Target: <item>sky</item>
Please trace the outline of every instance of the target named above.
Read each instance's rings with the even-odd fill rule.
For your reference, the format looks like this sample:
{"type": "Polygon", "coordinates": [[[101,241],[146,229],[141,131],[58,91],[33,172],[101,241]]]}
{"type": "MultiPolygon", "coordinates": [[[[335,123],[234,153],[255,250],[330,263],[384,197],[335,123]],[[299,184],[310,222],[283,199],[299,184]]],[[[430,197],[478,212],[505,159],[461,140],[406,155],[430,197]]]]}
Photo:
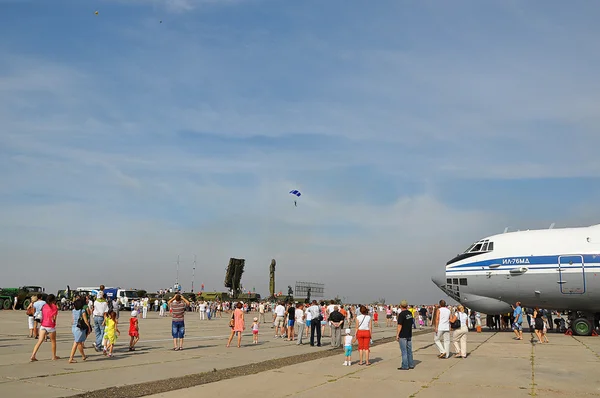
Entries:
{"type": "Polygon", "coordinates": [[[326,296],[362,303],[383,298],[388,302],[432,303],[445,296],[430,280],[443,272],[446,261],[482,237],[509,230],[600,224],[600,50],[598,46],[600,3],[593,1],[443,1],[265,0],[0,0],[0,286],[42,285],[48,290],[98,285],[142,288],[152,292],[175,284],[179,257],[179,281],[185,289],[222,290],[229,257],[246,259],[243,288],[267,295],[270,259],[277,259],[276,291],[302,281],[325,283],[326,296]],[[290,189],[302,191],[296,208],[290,189]]]}

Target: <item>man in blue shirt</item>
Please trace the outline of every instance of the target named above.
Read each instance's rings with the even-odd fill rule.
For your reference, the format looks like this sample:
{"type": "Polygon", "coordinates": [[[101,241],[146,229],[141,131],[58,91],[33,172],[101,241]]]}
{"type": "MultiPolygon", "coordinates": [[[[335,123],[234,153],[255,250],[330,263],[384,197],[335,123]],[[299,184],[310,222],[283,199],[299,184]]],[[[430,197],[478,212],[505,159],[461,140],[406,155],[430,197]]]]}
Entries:
{"type": "Polygon", "coordinates": [[[517,341],[518,340],[522,340],[523,338],[522,324],[523,318],[523,313],[520,302],[516,302],[516,307],[513,306],[513,311],[514,309],[513,316],[514,320],[513,325],[513,330],[515,333],[517,341]]]}

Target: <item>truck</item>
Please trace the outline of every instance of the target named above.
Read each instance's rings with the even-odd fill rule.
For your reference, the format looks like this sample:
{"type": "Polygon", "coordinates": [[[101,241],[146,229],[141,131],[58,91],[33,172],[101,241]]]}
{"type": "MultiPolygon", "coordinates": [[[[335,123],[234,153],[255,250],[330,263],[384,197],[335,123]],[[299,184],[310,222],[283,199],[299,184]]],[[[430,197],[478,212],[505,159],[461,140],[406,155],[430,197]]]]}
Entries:
{"type": "Polygon", "coordinates": [[[17,304],[16,309],[26,309],[31,302],[31,297],[40,294],[44,300],[47,296],[44,288],[40,286],[24,286],[17,288],[4,288],[0,289],[0,300],[1,308],[6,309],[12,308],[14,302],[15,296],[17,299],[17,304]]]}

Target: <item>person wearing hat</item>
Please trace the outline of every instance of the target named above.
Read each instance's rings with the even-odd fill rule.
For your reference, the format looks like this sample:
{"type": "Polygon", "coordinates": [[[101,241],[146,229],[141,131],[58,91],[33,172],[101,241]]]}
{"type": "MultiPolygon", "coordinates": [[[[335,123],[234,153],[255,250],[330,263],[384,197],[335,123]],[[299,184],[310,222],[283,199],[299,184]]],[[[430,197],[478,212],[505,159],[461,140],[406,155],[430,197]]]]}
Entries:
{"type": "Polygon", "coordinates": [[[98,292],[97,297],[93,304],[93,310],[92,308],[93,318],[93,323],[95,338],[94,348],[98,353],[101,349],[104,332],[104,328],[103,324],[105,315],[109,310],[108,304],[105,298],[102,290],[98,292]]]}
{"type": "Polygon", "coordinates": [[[138,315],[138,311],[135,310],[131,312],[131,316],[130,320],[129,331],[130,340],[129,351],[133,351],[135,350],[135,346],[139,340],[139,328],[138,315]]]}
{"type": "Polygon", "coordinates": [[[401,366],[398,370],[406,370],[413,369],[414,365],[412,347],[412,328],[414,320],[413,314],[408,308],[408,304],[406,300],[404,300],[400,303],[401,311],[397,318],[398,325],[397,328],[397,336],[396,340],[399,342],[402,358],[401,366]]]}
{"type": "Polygon", "coordinates": [[[352,345],[356,340],[351,334],[351,328],[346,328],[345,331],[344,343],[345,359],[346,359],[343,365],[346,366],[351,366],[352,358],[352,345]]]}

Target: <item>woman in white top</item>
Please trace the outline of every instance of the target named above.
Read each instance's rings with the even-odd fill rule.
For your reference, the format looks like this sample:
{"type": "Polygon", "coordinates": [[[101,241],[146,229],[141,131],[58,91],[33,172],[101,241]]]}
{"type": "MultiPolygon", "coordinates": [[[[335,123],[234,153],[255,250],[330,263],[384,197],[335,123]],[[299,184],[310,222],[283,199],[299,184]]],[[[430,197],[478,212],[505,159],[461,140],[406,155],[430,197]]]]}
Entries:
{"type": "Polygon", "coordinates": [[[365,357],[365,362],[367,366],[370,365],[369,358],[369,347],[372,334],[372,318],[368,314],[368,309],[364,306],[360,305],[360,314],[356,318],[356,338],[358,342],[359,358],[359,365],[363,365],[363,354],[365,357]]]}
{"type": "Polygon", "coordinates": [[[464,308],[461,304],[457,308],[458,311],[455,313],[455,317],[460,321],[460,329],[454,329],[453,332],[452,339],[455,351],[455,358],[467,358],[467,344],[468,322],[468,315],[464,312],[464,308]]]}

